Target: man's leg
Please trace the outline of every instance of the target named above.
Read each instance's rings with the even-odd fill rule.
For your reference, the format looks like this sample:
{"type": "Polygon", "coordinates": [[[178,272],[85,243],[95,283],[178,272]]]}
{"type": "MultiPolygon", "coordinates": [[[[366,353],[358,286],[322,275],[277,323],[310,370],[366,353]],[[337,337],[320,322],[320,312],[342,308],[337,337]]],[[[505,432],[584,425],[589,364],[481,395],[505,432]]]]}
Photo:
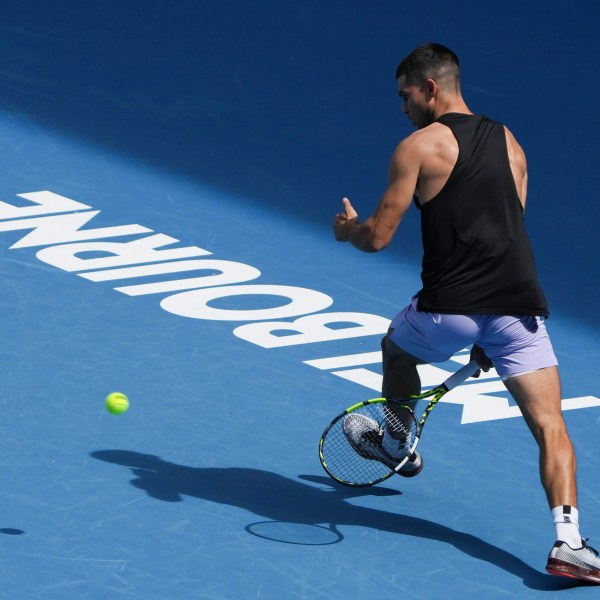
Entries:
{"type": "MultiPolygon", "coordinates": [[[[409,454],[413,441],[413,420],[409,412],[402,408],[397,408],[391,403],[387,403],[384,408],[384,422],[380,423],[363,415],[348,414],[343,421],[343,431],[354,450],[364,458],[380,461],[393,469],[409,454]]],[[[391,329],[381,342],[382,352],[383,374],[382,396],[389,399],[403,398],[420,392],[421,386],[420,379],[416,366],[419,360],[404,351],[388,340],[391,329]]],[[[409,457],[408,461],[397,471],[400,476],[411,477],[419,474],[423,467],[422,458],[416,450],[409,457]]],[[[412,408],[417,402],[406,402],[412,408]]]]}
{"type": "Polygon", "coordinates": [[[561,402],[561,386],[557,367],[549,367],[518,376],[510,377],[503,382],[516,401],[539,446],[540,477],[551,509],[563,505],[577,507],[576,469],[576,456],[562,415],[561,402]]]}
{"type": "Polygon", "coordinates": [[[386,398],[404,398],[413,395],[418,395],[421,391],[421,383],[419,374],[417,368],[417,364],[424,364],[424,362],[403,350],[390,339],[392,329],[381,341],[382,353],[383,376],[382,391],[382,396],[386,398]]]}
{"type": "MultiPolygon", "coordinates": [[[[381,341],[383,373],[382,396],[389,399],[405,398],[421,393],[421,380],[416,365],[425,363],[406,352],[390,340],[391,330],[381,341]]],[[[393,456],[398,456],[407,452],[406,445],[410,445],[411,441],[407,436],[412,427],[412,421],[405,410],[395,412],[391,405],[386,410],[391,411],[388,415],[388,423],[382,442],[384,449],[393,456]],[[394,423],[398,425],[389,424],[394,423]]],[[[416,452],[411,455],[409,462],[398,473],[403,476],[411,477],[420,473],[423,467],[423,462],[420,453],[416,452]]],[[[418,402],[405,402],[413,411],[418,402]]]]}
{"type": "Polygon", "coordinates": [[[504,383],[517,402],[540,448],[540,471],[541,479],[555,522],[557,539],[549,554],[546,570],[551,574],[586,580],[600,584],[600,559],[597,551],[586,545],[579,532],[576,478],[576,460],[574,450],[562,415],[561,404],[561,388],[557,367],[548,367],[525,374],[505,379],[504,383]]]}
{"type": "MultiPolygon", "coordinates": [[[[407,398],[413,395],[418,395],[421,391],[421,381],[417,368],[417,364],[425,364],[424,362],[405,351],[395,344],[390,338],[393,331],[391,328],[387,335],[381,341],[382,353],[383,378],[382,387],[382,397],[389,399],[407,398]]],[[[414,411],[418,401],[410,401],[404,403],[414,411]]],[[[405,426],[410,428],[410,422],[404,422],[405,426]]]]}
{"type": "MultiPolygon", "coordinates": [[[[457,351],[473,343],[481,329],[477,319],[463,315],[441,315],[417,311],[416,298],[412,303],[397,315],[392,321],[390,329],[382,342],[383,377],[382,394],[385,398],[392,399],[406,398],[421,393],[421,381],[416,365],[434,362],[442,362],[448,359],[457,351]]],[[[406,432],[412,429],[413,420],[405,409],[394,413],[400,419],[402,426],[389,426],[393,420],[389,419],[381,445],[388,454],[396,455],[392,448],[406,449],[406,444],[412,444],[406,432]]],[[[414,476],[422,470],[422,458],[416,450],[410,457],[410,461],[398,473],[405,476],[414,476]]],[[[404,402],[414,411],[417,405],[416,401],[404,402]]],[[[388,410],[393,410],[392,406],[388,404],[388,410]]]]}
{"type": "Polygon", "coordinates": [[[486,325],[484,335],[478,342],[494,365],[509,391],[516,400],[539,447],[539,462],[540,476],[552,514],[556,531],[556,540],[549,554],[546,569],[549,573],[600,583],[600,558],[597,551],[587,545],[579,531],[579,514],[577,506],[576,461],[574,450],[562,415],[561,398],[561,388],[556,359],[543,321],[539,318],[498,316],[490,317],[486,325]]]}

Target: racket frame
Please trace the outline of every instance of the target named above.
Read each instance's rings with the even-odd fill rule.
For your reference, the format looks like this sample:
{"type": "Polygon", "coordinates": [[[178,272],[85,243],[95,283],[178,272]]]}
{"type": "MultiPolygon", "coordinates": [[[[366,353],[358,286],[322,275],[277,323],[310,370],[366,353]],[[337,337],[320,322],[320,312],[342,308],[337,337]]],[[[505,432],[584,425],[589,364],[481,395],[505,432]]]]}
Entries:
{"type": "Polygon", "coordinates": [[[367,487],[381,482],[398,473],[414,453],[420,440],[423,428],[431,412],[445,394],[455,388],[477,372],[480,368],[476,360],[471,360],[469,363],[454,373],[438,386],[424,392],[401,399],[374,398],[369,400],[357,403],[348,408],[333,419],[325,429],[319,441],[319,458],[322,466],[330,477],[341,484],[353,487],[367,487]],[[416,434],[409,451],[399,464],[392,469],[388,467],[389,471],[380,477],[368,482],[354,482],[348,481],[336,475],[330,470],[323,452],[324,443],[328,433],[338,421],[360,408],[372,403],[397,403],[411,413],[416,425],[416,434]],[[427,399],[431,398],[418,422],[414,411],[405,403],[427,399]]]}
{"type": "MultiPolygon", "coordinates": [[[[323,450],[324,443],[330,430],[341,420],[356,410],[367,405],[380,403],[385,404],[389,401],[385,398],[375,398],[357,403],[348,408],[333,419],[326,428],[321,436],[319,443],[319,459],[323,468],[330,477],[341,484],[352,487],[365,487],[377,484],[392,476],[396,472],[393,470],[389,470],[379,477],[367,482],[362,482],[358,483],[349,481],[342,478],[335,474],[330,468],[325,458],[323,450]]],[[[383,463],[378,463],[384,466],[383,463]]]]}

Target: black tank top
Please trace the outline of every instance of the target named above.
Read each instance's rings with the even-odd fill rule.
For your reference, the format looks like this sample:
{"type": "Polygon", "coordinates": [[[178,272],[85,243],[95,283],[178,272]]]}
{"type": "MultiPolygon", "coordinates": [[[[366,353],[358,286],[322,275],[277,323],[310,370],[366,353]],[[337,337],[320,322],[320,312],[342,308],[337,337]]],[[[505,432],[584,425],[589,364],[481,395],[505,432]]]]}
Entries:
{"type": "Polygon", "coordinates": [[[418,309],[425,312],[464,314],[534,315],[548,316],[548,307],[537,277],[533,255],[524,225],[523,212],[509,163],[504,126],[483,116],[449,113],[439,118],[438,122],[449,127],[457,140],[460,151],[457,162],[445,186],[436,196],[421,207],[421,226],[424,253],[422,267],[422,279],[423,287],[418,296],[418,309]]]}

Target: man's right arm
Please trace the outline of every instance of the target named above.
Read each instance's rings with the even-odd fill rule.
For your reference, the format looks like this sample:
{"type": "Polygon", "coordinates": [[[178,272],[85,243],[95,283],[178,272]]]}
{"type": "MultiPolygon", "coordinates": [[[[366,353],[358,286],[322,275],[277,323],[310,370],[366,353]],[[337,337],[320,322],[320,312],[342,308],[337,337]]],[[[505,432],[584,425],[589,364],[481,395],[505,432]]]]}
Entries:
{"type": "Polygon", "coordinates": [[[416,187],[420,169],[420,160],[413,138],[409,137],[402,141],[395,150],[390,162],[387,187],[372,216],[362,223],[358,221],[358,216],[349,202],[345,198],[344,209],[344,214],[337,215],[334,227],[338,241],[348,241],[361,250],[367,252],[377,252],[389,245],[404,215],[410,206],[416,187]]]}

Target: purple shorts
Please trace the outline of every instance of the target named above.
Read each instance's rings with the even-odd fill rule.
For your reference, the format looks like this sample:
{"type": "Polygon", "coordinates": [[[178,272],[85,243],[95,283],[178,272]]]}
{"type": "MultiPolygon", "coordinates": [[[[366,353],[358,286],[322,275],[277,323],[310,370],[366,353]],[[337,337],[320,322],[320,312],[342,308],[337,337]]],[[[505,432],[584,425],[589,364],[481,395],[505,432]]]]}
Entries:
{"type": "Polygon", "coordinates": [[[428,363],[444,362],[457,352],[473,344],[479,345],[493,364],[501,378],[507,378],[519,374],[558,365],[543,319],[533,316],[471,315],[444,314],[421,312],[416,310],[416,297],[412,302],[392,320],[390,327],[393,331],[390,336],[391,341],[403,350],[428,363]]]}

